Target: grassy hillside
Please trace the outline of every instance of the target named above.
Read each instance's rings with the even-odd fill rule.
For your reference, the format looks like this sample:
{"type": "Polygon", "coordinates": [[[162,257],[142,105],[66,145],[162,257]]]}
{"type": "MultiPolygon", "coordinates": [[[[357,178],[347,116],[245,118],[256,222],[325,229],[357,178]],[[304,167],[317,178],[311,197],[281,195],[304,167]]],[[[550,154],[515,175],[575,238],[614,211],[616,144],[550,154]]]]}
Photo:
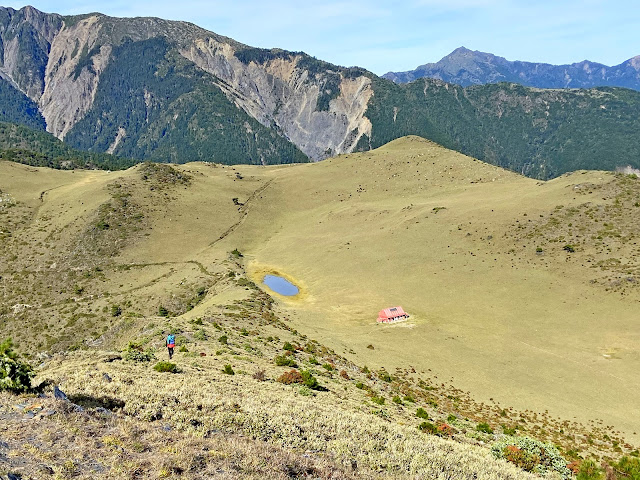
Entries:
{"type": "MultiPolygon", "coordinates": [[[[558,445],[567,461],[589,457],[612,460],[636,452],[638,412],[635,393],[640,378],[636,331],[638,227],[632,220],[640,202],[640,179],[606,172],[575,172],[545,183],[528,179],[411,136],[371,152],[343,156],[320,163],[265,168],[194,163],[182,166],[144,164],[123,172],[55,171],[0,161],[1,334],[14,336],[24,353],[49,352],[38,379],[50,379],[80,403],[93,399],[117,412],[122,421],[149,421],[205,436],[218,432],[237,433],[290,450],[318,452],[351,473],[354,460],[360,474],[437,476],[438,467],[448,472],[462,465],[458,478],[510,478],[517,474],[473,448],[467,465],[452,453],[439,461],[442,451],[496,442],[502,436],[526,435],[558,445]],[[163,336],[176,331],[182,351],[175,356],[182,373],[169,377],[151,370],[157,360],[139,363],[113,357],[131,341],[163,359],[163,336]],[[327,392],[275,381],[290,369],[277,356],[313,373],[327,392]],[[280,273],[300,286],[301,294],[291,299],[258,287],[265,273],[280,273]],[[384,326],[375,323],[378,310],[400,304],[412,315],[408,322],[384,326]],[[421,423],[452,426],[452,444],[418,430],[421,423]],[[493,432],[476,430],[484,422],[493,432]],[[221,373],[228,364],[236,375],[221,373]]],[[[132,438],[117,439],[129,450],[132,438]]]]}

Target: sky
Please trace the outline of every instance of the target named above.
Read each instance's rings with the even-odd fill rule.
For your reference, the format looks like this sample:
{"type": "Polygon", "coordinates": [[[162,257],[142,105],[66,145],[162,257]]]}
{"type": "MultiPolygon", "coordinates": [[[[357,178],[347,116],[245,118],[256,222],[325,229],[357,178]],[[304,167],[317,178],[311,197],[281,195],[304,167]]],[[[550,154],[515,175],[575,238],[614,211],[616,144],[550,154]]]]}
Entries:
{"type": "MultiPolygon", "coordinates": [[[[588,60],[612,66],[640,54],[640,2],[636,0],[413,0],[401,1],[361,0],[283,0],[279,1],[263,0],[171,0],[114,0],[107,2],[87,0],[32,0],[30,4],[39,10],[66,15],[97,12],[113,16],[153,16],[174,20],[184,20],[251,46],[301,51],[320,59],[342,66],[361,66],[379,75],[392,71],[407,71],[425,63],[435,62],[461,46],[501,56],[511,60],[565,64],[588,60]]],[[[21,8],[25,3],[4,1],[3,6],[21,8]]]]}

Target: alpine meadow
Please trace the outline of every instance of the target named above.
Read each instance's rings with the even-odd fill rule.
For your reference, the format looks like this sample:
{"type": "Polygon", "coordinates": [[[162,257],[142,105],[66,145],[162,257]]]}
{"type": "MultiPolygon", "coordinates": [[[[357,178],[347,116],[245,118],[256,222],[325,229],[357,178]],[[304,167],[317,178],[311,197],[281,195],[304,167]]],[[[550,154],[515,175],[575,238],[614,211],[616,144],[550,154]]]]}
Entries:
{"type": "Polygon", "coordinates": [[[256,49],[188,23],[151,18],[118,18],[97,14],[68,16],[0,7],[0,11],[0,365],[0,479],[228,479],[361,479],[640,479],[640,336],[638,305],[640,298],[640,146],[640,92],[608,85],[582,89],[546,89],[509,83],[463,86],[423,77],[400,85],[358,67],[338,67],[296,51],[256,49]],[[267,274],[288,281],[295,290],[282,295],[266,285],[267,274]],[[380,317],[385,309],[402,313],[395,321],[380,317]]]}

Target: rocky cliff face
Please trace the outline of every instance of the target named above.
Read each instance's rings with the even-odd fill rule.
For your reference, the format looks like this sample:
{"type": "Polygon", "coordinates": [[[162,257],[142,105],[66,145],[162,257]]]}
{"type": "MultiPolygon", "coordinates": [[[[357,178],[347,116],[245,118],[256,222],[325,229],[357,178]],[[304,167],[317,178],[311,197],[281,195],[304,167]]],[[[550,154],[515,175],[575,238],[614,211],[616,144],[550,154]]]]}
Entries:
{"type": "Polygon", "coordinates": [[[45,14],[31,7],[26,7],[20,10],[9,8],[0,7],[0,75],[32,99],[37,102],[44,91],[44,73],[48,63],[51,43],[62,26],[62,17],[54,14],[45,14]]]}
{"type": "MultiPolygon", "coordinates": [[[[363,135],[370,135],[371,124],[364,115],[372,92],[370,79],[365,75],[345,74],[345,68],[321,69],[304,54],[282,52],[273,58],[240,59],[237,52],[253,50],[232,40],[183,22],[174,22],[152,18],[118,19],[100,15],[69,17],[42,13],[30,6],[17,11],[9,8],[0,8],[1,75],[37,103],[46,121],[48,131],[62,140],[93,106],[103,71],[109,65],[112,49],[128,41],[139,41],[162,36],[184,57],[212,76],[212,83],[221,89],[234,104],[266,127],[273,128],[311,158],[317,160],[339,153],[350,152],[363,135]]],[[[118,145],[120,139],[114,137],[111,145],[118,145]]]]}
{"type": "Polygon", "coordinates": [[[587,60],[569,65],[556,65],[518,61],[509,61],[504,58],[487,53],[475,51],[460,47],[436,63],[425,64],[407,72],[389,72],[383,77],[398,83],[406,83],[421,78],[433,78],[464,86],[503,82],[511,82],[538,88],[591,88],[601,86],[623,87],[640,90],[640,57],[635,57],[619,65],[611,67],[587,60]]]}
{"type": "Polygon", "coordinates": [[[334,154],[350,152],[364,134],[370,134],[371,124],[365,116],[367,105],[372,93],[370,78],[363,75],[348,79],[341,71],[320,71],[314,74],[300,64],[304,57],[300,54],[286,53],[264,62],[254,61],[243,62],[235,56],[239,48],[210,38],[199,38],[180,50],[181,54],[203,69],[220,79],[219,85],[237,105],[266,126],[274,126],[311,158],[321,159],[334,154]],[[330,100],[326,111],[318,109],[318,102],[328,77],[336,77],[334,97],[330,100]]]}

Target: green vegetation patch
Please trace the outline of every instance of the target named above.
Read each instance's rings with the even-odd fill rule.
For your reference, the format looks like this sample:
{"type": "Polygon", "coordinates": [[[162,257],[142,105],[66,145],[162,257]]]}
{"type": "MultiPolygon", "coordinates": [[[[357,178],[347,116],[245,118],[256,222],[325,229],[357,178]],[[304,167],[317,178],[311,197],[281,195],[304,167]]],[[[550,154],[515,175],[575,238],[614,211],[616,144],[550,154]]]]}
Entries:
{"type": "Polygon", "coordinates": [[[494,443],[491,449],[492,454],[497,458],[502,458],[516,465],[524,470],[544,475],[548,473],[555,472],[565,479],[571,478],[572,473],[567,467],[567,462],[560,454],[557,448],[553,444],[543,442],[527,437],[519,437],[504,440],[494,443]]]}
{"type": "Polygon", "coordinates": [[[18,354],[12,349],[13,345],[11,338],[6,340],[0,344],[0,390],[6,390],[17,393],[27,391],[31,389],[31,380],[35,374],[31,366],[20,360],[18,354]]]}

